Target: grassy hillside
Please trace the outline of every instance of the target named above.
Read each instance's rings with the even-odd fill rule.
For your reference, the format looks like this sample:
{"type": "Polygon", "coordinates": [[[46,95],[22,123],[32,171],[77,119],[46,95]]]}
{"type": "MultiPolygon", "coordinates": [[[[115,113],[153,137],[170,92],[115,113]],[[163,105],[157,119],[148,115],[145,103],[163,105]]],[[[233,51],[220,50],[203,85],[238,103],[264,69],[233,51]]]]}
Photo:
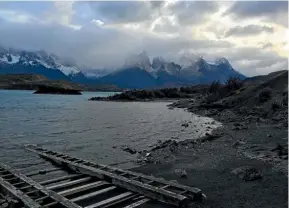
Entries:
{"type": "Polygon", "coordinates": [[[67,89],[71,89],[83,91],[120,91],[122,90],[118,88],[113,85],[106,85],[102,84],[94,85],[87,85],[77,84],[69,81],[63,80],[50,80],[46,78],[46,77],[42,75],[32,74],[11,74],[7,75],[0,75],[0,89],[21,90],[36,90],[40,87],[53,87],[67,89]]]}

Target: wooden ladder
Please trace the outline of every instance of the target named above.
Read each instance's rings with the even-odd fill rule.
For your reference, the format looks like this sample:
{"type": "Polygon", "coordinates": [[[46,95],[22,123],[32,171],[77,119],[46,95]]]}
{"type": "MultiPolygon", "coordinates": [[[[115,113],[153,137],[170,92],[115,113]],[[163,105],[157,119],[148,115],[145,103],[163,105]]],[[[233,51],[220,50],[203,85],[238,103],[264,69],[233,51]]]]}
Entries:
{"type": "MultiPolygon", "coordinates": [[[[140,204],[145,203],[151,200],[155,200],[164,203],[178,207],[187,207],[197,201],[202,201],[202,193],[200,189],[182,185],[177,183],[168,181],[150,176],[145,175],[127,170],[124,170],[114,167],[98,164],[61,153],[52,151],[33,145],[26,145],[24,148],[37,154],[41,157],[50,161],[59,167],[67,169],[75,173],[95,178],[104,183],[112,184],[112,189],[115,189],[119,187],[127,191],[97,203],[87,206],[87,208],[102,207],[123,201],[123,200],[128,199],[132,201],[131,206],[127,207],[136,207],[140,204]]],[[[108,187],[105,191],[111,191],[108,187]]],[[[60,195],[67,192],[60,192],[60,195]]],[[[72,202],[77,202],[77,200],[72,200],[72,202]]],[[[83,200],[81,197],[79,199],[83,200]]]]}

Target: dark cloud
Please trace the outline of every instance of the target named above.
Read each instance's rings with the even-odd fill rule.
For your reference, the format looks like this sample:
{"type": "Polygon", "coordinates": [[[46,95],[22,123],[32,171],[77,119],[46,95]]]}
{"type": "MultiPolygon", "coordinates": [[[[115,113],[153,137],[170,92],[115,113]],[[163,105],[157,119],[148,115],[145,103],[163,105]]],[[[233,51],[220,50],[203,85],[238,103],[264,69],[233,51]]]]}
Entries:
{"type": "Polygon", "coordinates": [[[42,49],[56,54],[62,56],[71,57],[77,61],[80,65],[84,64],[91,67],[94,66],[104,66],[113,67],[116,65],[120,64],[128,53],[134,50],[138,43],[136,39],[131,35],[115,29],[103,28],[95,26],[95,24],[90,24],[85,26],[79,30],[75,30],[71,28],[60,25],[52,24],[24,24],[10,23],[8,24],[2,24],[0,28],[0,40],[5,46],[29,50],[37,50],[42,49]]]}
{"type": "Polygon", "coordinates": [[[244,36],[257,35],[263,32],[272,33],[274,32],[274,29],[272,27],[257,25],[249,25],[242,27],[243,26],[239,26],[232,28],[228,29],[225,33],[224,35],[225,37],[236,36],[244,36]]]}
{"type": "Polygon", "coordinates": [[[101,20],[110,23],[125,23],[140,22],[151,19],[155,12],[158,12],[158,10],[163,4],[163,2],[136,1],[98,1],[94,2],[89,2],[90,7],[101,20]]]}
{"type": "Polygon", "coordinates": [[[114,2],[110,1],[105,2],[90,2],[89,4],[91,8],[94,12],[97,17],[104,21],[111,23],[125,23],[140,22],[148,20],[154,20],[159,14],[164,15],[175,15],[179,21],[180,25],[188,25],[202,22],[207,14],[210,14],[218,10],[218,3],[213,1],[212,2],[202,1],[179,1],[170,5],[164,9],[165,1],[118,1],[114,2]]]}
{"type": "MultiPolygon", "coordinates": [[[[180,54],[187,51],[202,55],[205,57],[227,57],[233,66],[238,70],[247,75],[264,74],[288,66],[288,61],[277,54],[268,50],[261,48],[240,48],[229,42],[204,39],[193,39],[186,26],[190,26],[194,24],[202,23],[208,14],[211,14],[218,10],[218,5],[214,2],[182,2],[178,2],[168,7],[163,7],[165,2],[100,2],[86,3],[80,2],[85,6],[80,12],[86,12],[86,5],[93,11],[89,15],[89,19],[82,24],[82,28],[78,30],[72,29],[71,25],[57,24],[57,20],[49,23],[45,21],[30,21],[27,23],[17,23],[4,18],[0,20],[0,40],[5,46],[29,50],[45,50],[56,54],[60,56],[71,57],[80,65],[84,65],[90,68],[113,67],[117,67],[121,66],[128,55],[146,50],[150,56],[161,56],[173,61],[178,60],[180,54]],[[133,29],[126,29],[116,24],[127,23],[136,23],[143,22],[148,25],[162,15],[161,24],[157,24],[153,33],[144,31],[147,28],[133,29]],[[103,21],[105,24],[101,26],[93,23],[87,23],[93,19],[103,21]],[[171,33],[179,33],[179,36],[170,36],[164,35],[160,32],[171,33]],[[170,16],[175,14],[175,18],[179,20],[180,25],[174,23],[174,19],[170,16]]],[[[270,32],[272,30],[263,26],[251,26],[243,27],[231,28],[227,33],[232,36],[247,33],[253,34],[262,31],[270,32]]],[[[266,46],[259,44],[269,50],[270,45],[266,46]]],[[[77,24],[72,20],[71,24],[77,24]]]]}
{"type": "Polygon", "coordinates": [[[281,12],[288,12],[288,2],[286,1],[251,1],[245,2],[247,1],[238,1],[226,12],[229,13],[233,13],[237,15],[251,17],[266,15],[275,14],[281,12]]]}
{"type": "Polygon", "coordinates": [[[214,1],[179,1],[174,4],[168,7],[170,14],[175,15],[178,19],[180,24],[183,25],[189,25],[203,22],[206,16],[206,15],[211,14],[217,11],[219,7],[218,3],[214,1]]]}
{"type": "Polygon", "coordinates": [[[268,21],[272,21],[278,24],[280,24],[286,27],[288,26],[288,1],[238,1],[233,4],[224,14],[225,15],[232,15],[238,18],[247,18],[258,17],[262,17],[268,21]]]}

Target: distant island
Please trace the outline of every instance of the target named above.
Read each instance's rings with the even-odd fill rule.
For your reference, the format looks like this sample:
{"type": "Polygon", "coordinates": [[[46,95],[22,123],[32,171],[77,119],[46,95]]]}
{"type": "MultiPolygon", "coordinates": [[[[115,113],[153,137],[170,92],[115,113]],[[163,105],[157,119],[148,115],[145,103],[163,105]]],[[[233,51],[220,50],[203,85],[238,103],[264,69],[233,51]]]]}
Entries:
{"type": "Polygon", "coordinates": [[[45,76],[36,74],[9,74],[7,75],[0,75],[0,89],[13,90],[36,90],[34,94],[74,94],[79,95],[83,91],[120,91],[122,90],[112,85],[106,85],[102,84],[96,85],[85,85],[79,84],[64,80],[48,80],[45,76]]]}

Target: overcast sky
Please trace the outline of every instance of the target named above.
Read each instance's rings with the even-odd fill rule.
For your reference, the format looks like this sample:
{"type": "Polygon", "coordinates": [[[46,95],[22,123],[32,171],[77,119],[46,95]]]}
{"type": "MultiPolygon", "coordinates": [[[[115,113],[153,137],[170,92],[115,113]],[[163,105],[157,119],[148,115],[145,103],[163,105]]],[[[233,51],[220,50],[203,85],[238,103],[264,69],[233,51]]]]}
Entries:
{"type": "Polygon", "coordinates": [[[102,2],[51,2],[0,2],[0,45],[17,48],[32,50],[44,50],[61,56],[72,57],[80,65],[85,65],[92,68],[112,67],[119,66],[129,54],[136,53],[145,49],[150,56],[161,56],[166,59],[175,60],[183,54],[196,54],[201,55],[208,60],[212,60],[218,57],[224,57],[228,59],[235,69],[248,76],[267,73],[288,68],[289,45],[288,40],[289,35],[288,24],[288,1],[266,1],[261,2],[253,1],[224,2],[194,1],[139,1],[117,2],[106,1],[102,2]]]}

